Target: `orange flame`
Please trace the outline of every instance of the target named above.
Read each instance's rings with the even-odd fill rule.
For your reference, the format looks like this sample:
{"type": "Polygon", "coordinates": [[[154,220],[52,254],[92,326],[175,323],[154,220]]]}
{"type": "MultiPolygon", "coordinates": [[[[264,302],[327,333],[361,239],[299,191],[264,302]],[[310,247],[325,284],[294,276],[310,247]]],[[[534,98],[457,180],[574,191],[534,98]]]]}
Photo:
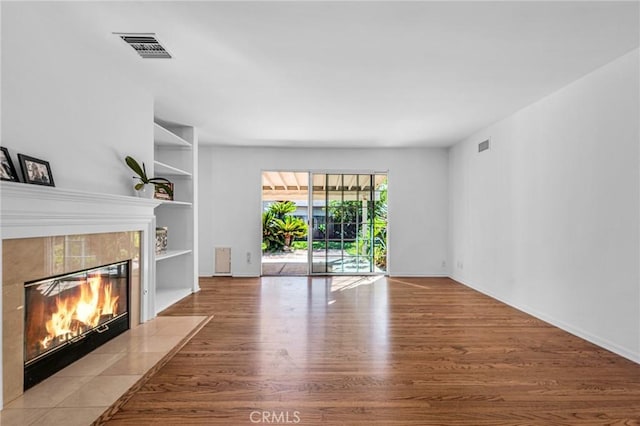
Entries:
{"type": "Polygon", "coordinates": [[[116,315],[119,296],[113,296],[112,283],[103,286],[100,275],[89,276],[88,281],[80,286],[80,295],[76,297],[72,296],[63,297],[59,295],[56,299],[56,311],[52,313],[51,318],[45,323],[48,334],[41,342],[42,347],[46,349],[55,341],[66,340],[77,336],[89,329],[98,326],[101,318],[105,315],[116,315]]]}

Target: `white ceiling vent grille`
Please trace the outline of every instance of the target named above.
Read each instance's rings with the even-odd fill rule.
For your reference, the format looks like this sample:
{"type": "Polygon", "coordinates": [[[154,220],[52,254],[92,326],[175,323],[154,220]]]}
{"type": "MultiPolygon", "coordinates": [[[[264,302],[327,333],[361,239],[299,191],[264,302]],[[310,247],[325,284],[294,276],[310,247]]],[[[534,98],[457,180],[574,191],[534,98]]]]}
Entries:
{"type": "Polygon", "coordinates": [[[170,58],[172,57],[166,49],[162,46],[153,33],[147,34],[132,34],[114,33],[117,35],[128,44],[143,58],[170,58]]]}

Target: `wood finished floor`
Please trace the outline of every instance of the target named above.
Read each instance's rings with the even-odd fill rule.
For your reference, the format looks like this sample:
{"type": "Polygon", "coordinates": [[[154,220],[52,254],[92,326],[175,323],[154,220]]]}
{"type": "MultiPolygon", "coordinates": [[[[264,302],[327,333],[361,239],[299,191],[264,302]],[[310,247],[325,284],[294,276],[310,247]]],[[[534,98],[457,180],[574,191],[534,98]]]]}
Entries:
{"type": "Polygon", "coordinates": [[[428,279],[271,277],[259,279],[202,279],[202,290],[166,311],[165,315],[214,315],[213,319],[137,392],[107,424],[112,425],[185,425],[189,424],[218,425],[283,424],[382,425],[640,425],[640,366],[445,278],[428,279]]]}

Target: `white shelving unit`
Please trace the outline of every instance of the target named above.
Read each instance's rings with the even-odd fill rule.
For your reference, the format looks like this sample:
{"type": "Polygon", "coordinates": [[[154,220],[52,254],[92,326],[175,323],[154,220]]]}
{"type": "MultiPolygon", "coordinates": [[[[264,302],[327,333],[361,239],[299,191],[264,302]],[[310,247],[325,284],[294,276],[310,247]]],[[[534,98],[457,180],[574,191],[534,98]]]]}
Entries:
{"type": "Polygon", "coordinates": [[[155,208],[156,227],[167,227],[168,247],[167,252],[155,256],[155,268],[154,309],[156,314],[188,295],[199,290],[197,268],[197,133],[194,127],[159,121],[154,123],[154,167],[153,176],[168,178],[174,185],[174,201],[162,200],[159,206],[155,208]]]}
{"type": "Polygon", "coordinates": [[[193,176],[190,172],[185,171],[169,165],[158,161],[154,161],[154,165],[156,174],[161,174],[165,176],[193,176]]]}
{"type": "Polygon", "coordinates": [[[192,253],[194,251],[190,250],[168,250],[160,255],[156,255],[156,262],[160,261],[174,257],[180,256],[192,253]]]}

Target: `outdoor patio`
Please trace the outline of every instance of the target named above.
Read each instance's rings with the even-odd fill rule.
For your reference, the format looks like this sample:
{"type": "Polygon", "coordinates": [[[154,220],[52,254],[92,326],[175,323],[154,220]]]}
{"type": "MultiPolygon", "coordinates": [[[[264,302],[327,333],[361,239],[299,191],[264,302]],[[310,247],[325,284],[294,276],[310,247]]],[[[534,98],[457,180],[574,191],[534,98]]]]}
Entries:
{"type": "MultiPolygon", "coordinates": [[[[262,254],[262,275],[268,276],[283,275],[308,275],[308,265],[307,250],[294,250],[290,252],[279,252],[271,253],[267,252],[262,254]]],[[[318,267],[313,272],[321,273],[325,272],[329,273],[333,272],[348,273],[370,273],[370,265],[365,257],[356,258],[351,256],[346,256],[342,257],[343,252],[340,250],[313,250],[314,265],[318,267]],[[325,262],[329,265],[325,270],[325,262]]],[[[374,272],[379,273],[385,273],[375,266],[374,272]]]]}

